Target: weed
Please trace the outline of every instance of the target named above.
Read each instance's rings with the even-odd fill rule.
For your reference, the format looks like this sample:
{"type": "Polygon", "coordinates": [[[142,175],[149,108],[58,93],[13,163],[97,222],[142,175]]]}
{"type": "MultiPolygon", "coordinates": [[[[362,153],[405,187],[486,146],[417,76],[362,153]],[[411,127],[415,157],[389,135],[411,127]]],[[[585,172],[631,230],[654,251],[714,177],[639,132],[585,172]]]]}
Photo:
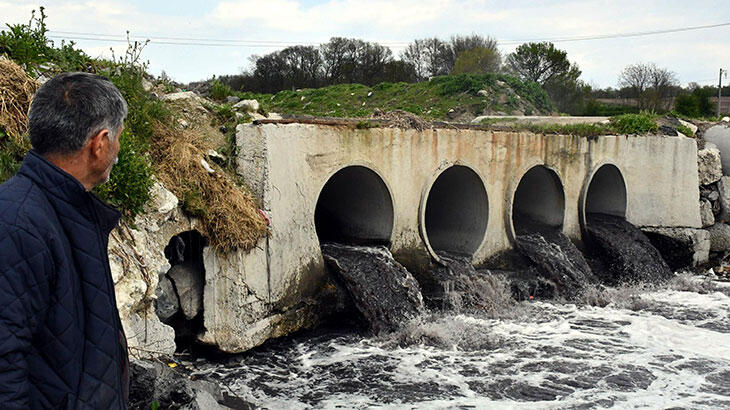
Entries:
{"type": "Polygon", "coordinates": [[[210,93],[210,97],[215,100],[221,101],[225,100],[229,96],[235,94],[231,88],[231,87],[223,83],[218,80],[214,80],[211,86],[210,93]]]}
{"type": "Polygon", "coordinates": [[[655,115],[645,112],[637,114],[627,114],[611,117],[611,128],[616,132],[620,134],[637,134],[639,135],[653,133],[658,131],[658,126],[655,120],[655,115]]]}
{"type": "Polygon", "coordinates": [[[685,135],[690,137],[694,135],[694,133],[689,127],[682,125],[680,125],[675,127],[677,131],[685,135]]]}

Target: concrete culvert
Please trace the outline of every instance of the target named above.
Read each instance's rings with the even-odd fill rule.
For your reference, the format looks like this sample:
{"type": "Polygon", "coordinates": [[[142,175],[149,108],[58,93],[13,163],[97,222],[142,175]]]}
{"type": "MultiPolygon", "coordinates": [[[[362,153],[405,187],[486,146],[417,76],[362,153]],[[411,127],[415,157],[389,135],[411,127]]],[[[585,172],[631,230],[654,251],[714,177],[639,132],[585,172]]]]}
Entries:
{"type": "Polygon", "coordinates": [[[324,186],[318,199],[315,211],[315,226],[320,242],[333,242],[353,244],[389,244],[392,232],[394,211],[391,196],[385,183],[374,171],[362,166],[350,166],[340,170],[332,176],[324,186]]]}
{"type": "Polygon", "coordinates": [[[622,175],[620,171],[616,166],[609,164],[605,164],[598,169],[589,181],[583,205],[584,216],[591,214],[606,214],[625,218],[626,214],[627,200],[626,186],[622,175]]]}
{"type": "Polygon", "coordinates": [[[564,218],[565,200],[562,183],[555,172],[544,166],[539,165],[530,169],[522,178],[514,194],[512,208],[512,223],[516,235],[533,232],[546,227],[562,228],[564,218]]]}
{"type": "Polygon", "coordinates": [[[426,200],[425,219],[425,231],[427,239],[431,247],[437,254],[443,251],[465,255],[473,255],[482,243],[486,232],[488,219],[488,199],[486,190],[480,177],[470,168],[463,166],[452,166],[439,175],[431,187],[426,200]]]}

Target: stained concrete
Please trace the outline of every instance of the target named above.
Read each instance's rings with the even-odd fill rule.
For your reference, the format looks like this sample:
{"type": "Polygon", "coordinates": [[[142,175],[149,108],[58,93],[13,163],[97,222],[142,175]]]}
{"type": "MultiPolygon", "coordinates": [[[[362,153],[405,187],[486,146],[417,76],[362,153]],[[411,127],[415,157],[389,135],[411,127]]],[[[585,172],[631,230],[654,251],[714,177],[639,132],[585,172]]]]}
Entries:
{"type": "MultiPolygon", "coordinates": [[[[204,305],[206,334],[200,339],[229,351],[241,351],[314,322],[311,301],[326,284],[326,274],[320,248],[315,212],[319,201],[341,218],[353,238],[385,240],[398,261],[412,269],[437,258],[433,246],[444,248],[453,242],[478,264],[513,247],[513,208],[531,209],[555,221],[572,241],[581,242],[581,216],[588,210],[623,213],[628,221],[642,227],[701,227],[696,146],[694,140],[681,136],[606,136],[590,139],[580,137],[461,129],[428,129],[423,131],[392,128],[354,129],[350,127],[306,124],[244,124],[237,127],[237,171],[246,179],[271,221],[270,235],[251,251],[216,256],[205,248],[206,278],[204,305]],[[537,166],[554,187],[552,195],[539,195],[539,182],[526,191],[532,195],[515,195],[524,175],[537,166]],[[443,234],[447,223],[429,221],[433,218],[452,218],[452,222],[466,228],[467,235],[443,234]],[[353,220],[357,212],[372,224],[364,231],[353,220]],[[327,194],[325,188],[336,174],[336,187],[327,194]],[[468,203],[460,211],[458,202],[466,197],[468,203]],[[463,167],[462,172],[450,173],[454,166],[463,167]],[[435,209],[429,212],[429,200],[434,201],[435,209]]],[[[335,222],[324,215],[325,224],[335,222]]]]}

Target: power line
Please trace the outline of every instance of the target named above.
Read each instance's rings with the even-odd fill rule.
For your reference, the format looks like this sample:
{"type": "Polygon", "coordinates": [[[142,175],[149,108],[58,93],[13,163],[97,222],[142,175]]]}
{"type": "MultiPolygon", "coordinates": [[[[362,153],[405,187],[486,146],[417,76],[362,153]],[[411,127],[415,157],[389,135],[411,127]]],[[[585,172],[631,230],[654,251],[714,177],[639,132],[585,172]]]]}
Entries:
{"type": "MultiPolygon", "coordinates": [[[[156,36],[130,35],[129,40],[144,41],[149,40],[151,44],[194,46],[204,46],[223,47],[228,46],[243,47],[277,47],[293,45],[317,45],[325,42],[304,42],[269,40],[226,39],[156,36]]],[[[606,34],[565,37],[538,38],[517,40],[498,40],[497,45],[514,45],[526,42],[539,42],[543,41],[560,42],[571,42],[610,39],[640,37],[644,36],[666,34],[716,28],[730,26],[730,22],[714,24],[648,31],[606,34]]],[[[50,38],[87,41],[127,42],[127,36],[110,34],[51,30],[50,38]]],[[[403,47],[409,44],[408,42],[377,42],[382,45],[396,47],[403,47]]]]}

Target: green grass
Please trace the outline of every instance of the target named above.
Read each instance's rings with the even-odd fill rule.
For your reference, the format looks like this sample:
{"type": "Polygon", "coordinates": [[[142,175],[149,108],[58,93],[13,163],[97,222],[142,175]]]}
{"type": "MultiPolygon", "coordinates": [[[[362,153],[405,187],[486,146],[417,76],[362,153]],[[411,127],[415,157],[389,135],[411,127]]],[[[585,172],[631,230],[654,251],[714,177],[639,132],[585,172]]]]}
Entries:
{"type": "Polygon", "coordinates": [[[658,126],[656,122],[656,116],[652,114],[643,112],[645,113],[633,114],[625,114],[616,116],[611,118],[611,128],[619,134],[646,134],[658,132],[658,126]]]}
{"type": "Polygon", "coordinates": [[[690,137],[694,135],[694,133],[689,127],[682,125],[680,125],[676,127],[677,131],[685,135],[686,136],[690,136],[690,137]]]}
{"type": "Polygon", "coordinates": [[[467,112],[475,116],[480,115],[486,109],[498,111],[515,109],[521,102],[533,114],[545,114],[552,111],[552,106],[546,93],[535,83],[525,83],[510,75],[492,74],[477,75],[471,74],[435,77],[430,81],[418,83],[383,83],[370,87],[359,84],[341,84],[315,89],[305,89],[298,91],[285,90],[273,95],[244,92],[233,93],[243,99],[257,99],[265,110],[287,114],[338,117],[366,117],[371,115],[375,109],[387,111],[399,109],[415,114],[429,120],[446,120],[450,110],[455,109],[467,112]],[[498,102],[500,94],[508,94],[507,103],[503,105],[498,102]],[[485,97],[477,95],[478,90],[487,90],[489,96],[485,97]]]}
{"type": "MultiPolygon", "coordinates": [[[[570,124],[534,124],[523,122],[518,122],[516,117],[491,118],[481,121],[480,124],[489,127],[497,125],[502,125],[514,131],[528,131],[537,134],[546,134],[573,135],[583,137],[596,137],[604,135],[634,134],[641,135],[652,134],[658,132],[658,126],[656,122],[656,116],[649,113],[641,113],[639,114],[625,114],[611,117],[609,124],[590,124],[586,123],[570,124]]],[[[686,128],[687,134],[684,135],[691,135],[691,131],[686,128]]],[[[685,132],[677,128],[681,132],[685,132]]]]}

